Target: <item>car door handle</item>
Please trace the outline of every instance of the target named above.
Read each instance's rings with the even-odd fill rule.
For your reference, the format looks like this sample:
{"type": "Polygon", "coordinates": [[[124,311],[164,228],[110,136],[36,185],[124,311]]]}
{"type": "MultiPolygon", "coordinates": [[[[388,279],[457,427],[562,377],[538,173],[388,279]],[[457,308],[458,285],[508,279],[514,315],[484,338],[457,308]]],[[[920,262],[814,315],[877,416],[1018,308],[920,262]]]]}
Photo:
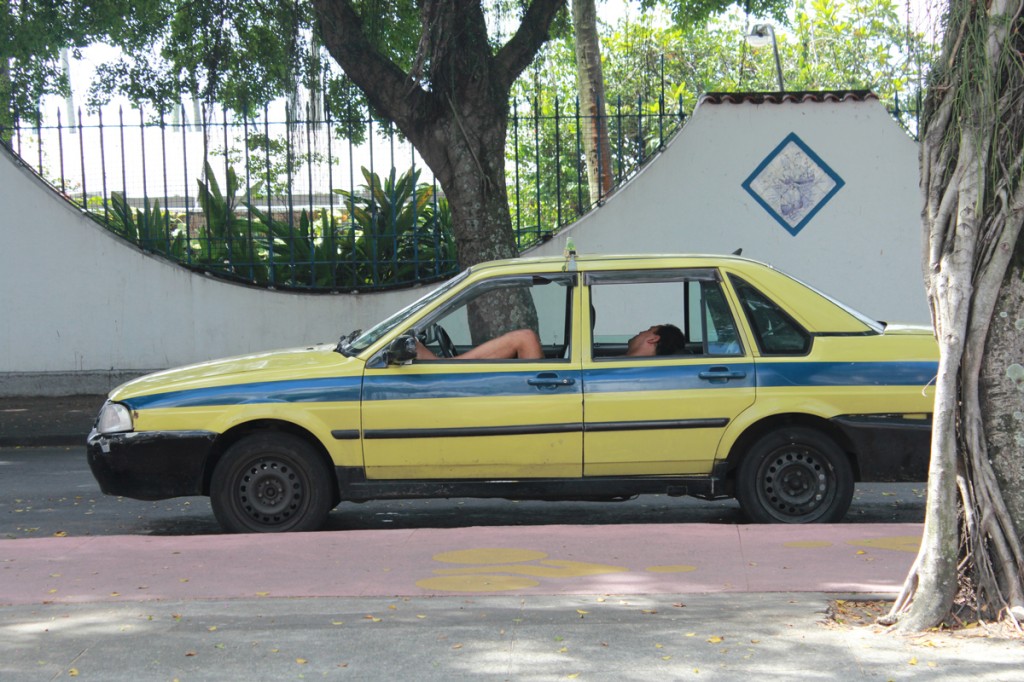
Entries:
{"type": "Polygon", "coordinates": [[[746,372],[742,370],[730,370],[726,367],[713,367],[709,370],[700,372],[698,375],[702,380],[717,381],[726,381],[732,379],[742,379],[746,377],[746,372]]]}
{"type": "Polygon", "coordinates": [[[541,373],[532,378],[528,379],[527,383],[532,386],[552,389],[564,386],[570,386],[575,384],[575,379],[568,377],[561,377],[554,373],[541,373]]]}

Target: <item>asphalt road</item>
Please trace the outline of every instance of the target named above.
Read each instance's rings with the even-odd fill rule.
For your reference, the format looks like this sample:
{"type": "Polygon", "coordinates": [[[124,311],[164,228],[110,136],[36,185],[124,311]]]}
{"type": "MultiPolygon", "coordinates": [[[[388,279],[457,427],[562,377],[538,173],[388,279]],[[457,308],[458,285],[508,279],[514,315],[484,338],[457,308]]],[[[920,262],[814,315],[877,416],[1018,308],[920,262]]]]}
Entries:
{"type": "MultiPolygon", "coordinates": [[[[68,448],[0,448],[0,538],[46,537],[63,534],[77,536],[118,535],[206,535],[220,532],[207,498],[197,497],[147,502],[103,495],[87,466],[84,447],[68,448]]],[[[342,503],[332,513],[324,530],[408,528],[443,528],[508,525],[674,523],[744,523],[744,519],[735,500],[704,501],[692,498],[673,498],[661,495],[645,495],[626,502],[519,502],[500,500],[452,499],[385,501],[360,504],[342,503]]],[[[924,520],[924,483],[907,484],[859,484],[847,523],[900,523],[924,520]]]]}

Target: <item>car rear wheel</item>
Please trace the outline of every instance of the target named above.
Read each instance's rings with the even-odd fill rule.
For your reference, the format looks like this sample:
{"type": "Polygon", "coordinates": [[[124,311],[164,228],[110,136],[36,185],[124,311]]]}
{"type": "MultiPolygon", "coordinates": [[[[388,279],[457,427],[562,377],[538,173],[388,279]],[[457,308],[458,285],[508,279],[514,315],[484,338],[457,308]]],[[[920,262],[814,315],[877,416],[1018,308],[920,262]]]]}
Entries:
{"type": "Polygon", "coordinates": [[[310,445],[299,438],[288,434],[271,432],[251,435],[232,445],[217,464],[212,477],[210,494],[213,511],[220,525],[228,532],[275,532],[316,530],[323,526],[332,507],[330,470],[310,445]]]}
{"type": "Polygon", "coordinates": [[[854,485],[852,469],[846,455],[832,439],[817,430],[800,427],[787,427],[769,433],[759,439],[750,450],[739,469],[736,492],[743,511],[751,521],[762,523],[825,523],[838,522],[845,516],[852,500],[854,485]]]}

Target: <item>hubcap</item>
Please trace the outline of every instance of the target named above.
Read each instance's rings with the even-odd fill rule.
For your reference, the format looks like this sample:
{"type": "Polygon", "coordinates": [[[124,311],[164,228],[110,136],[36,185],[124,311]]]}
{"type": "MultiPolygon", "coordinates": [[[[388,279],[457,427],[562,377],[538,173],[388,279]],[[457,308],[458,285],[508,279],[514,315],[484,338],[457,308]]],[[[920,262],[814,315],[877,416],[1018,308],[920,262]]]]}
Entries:
{"type": "Polygon", "coordinates": [[[758,480],[758,493],[766,504],[780,518],[801,517],[807,520],[813,519],[816,511],[824,511],[835,494],[831,470],[816,451],[801,446],[790,445],[776,451],[763,463],[758,480]]]}
{"type": "Polygon", "coordinates": [[[261,459],[249,466],[239,478],[237,491],[239,504],[246,514],[263,525],[276,525],[286,522],[300,507],[304,494],[302,482],[296,471],[286,462],[274,459],[261,459]]]}

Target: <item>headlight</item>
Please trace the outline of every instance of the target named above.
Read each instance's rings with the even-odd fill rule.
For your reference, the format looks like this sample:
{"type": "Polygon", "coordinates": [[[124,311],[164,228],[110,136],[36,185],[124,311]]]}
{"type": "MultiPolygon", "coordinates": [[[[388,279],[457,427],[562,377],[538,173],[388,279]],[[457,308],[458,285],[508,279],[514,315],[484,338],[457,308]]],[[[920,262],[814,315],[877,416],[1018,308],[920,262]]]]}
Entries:
{"type": "Polygon", "coordinates": [[[102,408],[99,414],[96,427],[97,431],[102,434],[108,434],[124,432],[129,432],[133,430],[133,423],[130,410],[124,405],[117,403],[107,402],[102,408]]]}

